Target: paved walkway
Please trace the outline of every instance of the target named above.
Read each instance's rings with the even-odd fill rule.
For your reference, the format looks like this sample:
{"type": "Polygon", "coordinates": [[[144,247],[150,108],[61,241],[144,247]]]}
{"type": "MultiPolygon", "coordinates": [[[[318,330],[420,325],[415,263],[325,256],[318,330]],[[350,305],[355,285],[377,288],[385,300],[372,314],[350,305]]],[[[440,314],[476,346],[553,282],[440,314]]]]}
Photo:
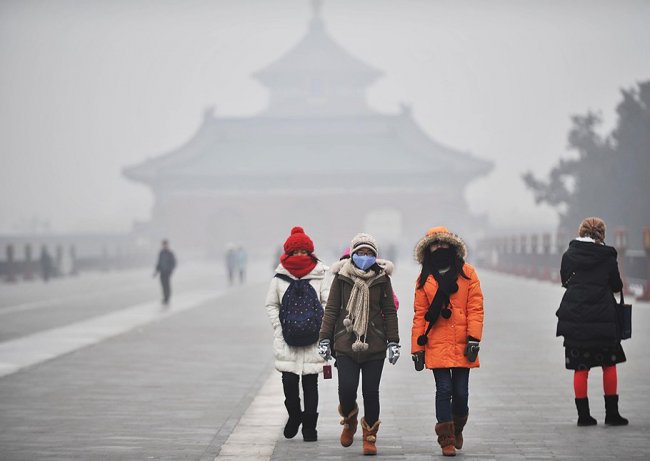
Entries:
{"type": "Polygon", "coordinates": [[[75,323],[62,327],[47,330],[0,343],[0,377],[11,374],[23,369],[100,342],[129,331],[137,327],[153,322],[158,321],[205,303],[216,298],[221,294],[216,292],[192,292],[176,296],[172,305],[162,305],[158,301],[142,303],[119,310],[115,312],[75,323]]]}
{"type": "MultiPolygon", "coordinates": [[[[248,286],[227,287],[222,283],[189,284],[178,289],[178,296],[200,289],[222,290],[224,295],[192,304],[193,308],[130,328],[119,334],[0,378],[0,460],[69,459],[139,460],[143,459],[190,460],[238,459],[309,460],[360,459],[360,440],[347,449],[337,444],[340,427],[336,410],[336,379],[319,381],[320,399],[319,442],[305,444],[299,435],[290,441],[280,435],[284,420],[279,373],[272,370],[271,331],[262,305],[270,273],[263,267],[248,286]],[[242,455],[241,448],[253,448],[252,454],[242,455]]],[[[591,409],[600,425],[578,429],[573,401],[571,373],[563,368],[562,340],[554,338],[555,311],[563,289],[550,285],[479,270],[486,298],[486,321],[480,368],[470,375],[470,418],[460,459],[492,460],[547,459],[650,459],[650,371],[645,354],[650,345],[644,326],[650,324],[650,304],[635,303],[633,339],[623,343],[629,362],[618,367],[622,414],[631,420],[630,427],[605,427],[600,370],[594,370],[590,382],[591,409]]],[[[404,354],[396,366],[385,365],[381,389],[382,421],[377,443],[381,459],[410,460],[443,459],[434,445],[434,383],[430,372],[415,372],[408,354],[413,284],[417,267],[401,264],[393,279],[402,303],[399,315],[404,354]]],[[[72,318],[64,326],[89,319],[69,299],[58,307],[19,309],[0,318],[11,322],[12,330],[0,344],[63,325],[58,314],[72,318]]],[[[139,294],[117,293],[94,318],[144,302],[139,294]]],[[[39,301],[12,287],[11,300],[0,299],[0,309],[39,301]]],[[[86,286],[82,278],[78,282],[93,297],[95,281],[86,286]]],[[[71,291],[54,288],[53,302],[71,291]]]]}

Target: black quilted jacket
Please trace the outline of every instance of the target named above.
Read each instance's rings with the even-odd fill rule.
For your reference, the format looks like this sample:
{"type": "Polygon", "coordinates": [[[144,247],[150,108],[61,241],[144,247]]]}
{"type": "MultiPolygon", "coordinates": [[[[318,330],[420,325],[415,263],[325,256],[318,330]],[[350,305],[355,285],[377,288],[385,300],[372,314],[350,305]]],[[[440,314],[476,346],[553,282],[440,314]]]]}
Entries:
{"type": "Polygon", "coordinates": [[[595,243],[573,240],[562,257],[561,268],[561,280],[566,289],[559,308],[556,313],[558,320],[556,335],[565,337],[565,345],[608,346],[620,340],[616,315],[616,302],[613,293],[621,291],[623,284],[619,273],[616,250],[612,247],[595,243]]]}

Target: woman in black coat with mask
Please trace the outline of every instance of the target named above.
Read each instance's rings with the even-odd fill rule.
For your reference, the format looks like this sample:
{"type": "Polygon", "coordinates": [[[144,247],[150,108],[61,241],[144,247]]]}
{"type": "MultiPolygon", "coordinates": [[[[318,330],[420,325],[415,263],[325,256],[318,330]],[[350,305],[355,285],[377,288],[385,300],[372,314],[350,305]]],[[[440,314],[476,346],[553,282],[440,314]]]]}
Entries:
{"type": "Polygon", "coordinates": [[[574,370],[574,381],[575,401],[578,413],[578,426],[588,426],[598,424],[590,414],[587,392],[588,372],[593,367],[602,367],[606,414],[605,425],[626,425],[629,421],[620,415],[618,409],[617,376],[616,364],[625,362],[626,358],[622,348],[616,310],[618,305],[612,293],[621,291],[623,286],[618,267],[616,249],[604,244],[605,234],[605,223],[601,218],[592,217],[584,219],[579,228],[579,237],[571,241],[567,250],[562,257],[561,268],[561,281],[566,290],[556,314],[558,318],[557,336],[564,336],[565,356],[566,369],[574,370]]]}

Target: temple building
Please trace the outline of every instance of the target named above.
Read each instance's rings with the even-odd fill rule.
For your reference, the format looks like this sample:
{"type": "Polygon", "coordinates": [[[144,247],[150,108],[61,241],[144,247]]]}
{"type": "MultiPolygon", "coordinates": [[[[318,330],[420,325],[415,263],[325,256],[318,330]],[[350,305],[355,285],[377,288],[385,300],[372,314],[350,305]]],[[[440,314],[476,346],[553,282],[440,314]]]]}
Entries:
{"type": "Polygon", "coordinates": [[[342,248],[359,230],[375,233],[381,244],[392,244],[404,250],[410,249],[428,227],[442,224],[466,236],[480,226],[477,218],[469,213],[464,196],[466,184],[491,171],[492,163],[442,145],[431,138],[416,124],[407,106],[394,114],[379,113],[367,105],[366,89],[382,76],[382,72],[354,57],[330,36],[321,17],[319,5],[315,2],[314,13],[305,36],[284,55],[253,75],[270,93],[270,105],[257,115],[243,118],[216,116],[211,109],[206,111],[198,131],[183,145],[161,156],[124,169],[125,177],[151,187],[155,198],[151,219],[138,230],[153,239],[166,236],[178,247],[189,247],[218,252],[229,242],[242,243],[253,251],[273,250],[286,238],[292,226],[301,225],[320,248],[342,248]]]}

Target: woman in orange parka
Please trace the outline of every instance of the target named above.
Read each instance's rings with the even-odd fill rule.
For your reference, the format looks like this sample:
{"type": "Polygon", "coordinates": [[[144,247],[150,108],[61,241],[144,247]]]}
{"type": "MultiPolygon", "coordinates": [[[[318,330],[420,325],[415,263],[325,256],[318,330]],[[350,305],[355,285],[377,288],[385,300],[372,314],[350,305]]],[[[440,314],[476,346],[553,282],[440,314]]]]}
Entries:
{"type": "Polygon", "coordinates": [[[479,366],[478,352],[483,326],[483,297],[479,280],[474,268],[465,262],[466,246],[460,238],[444,227],[436,227],[430,229],[415,247],[415,257],[422,266],[420,275],[416,283],[412,332],[412,353],[417,371],[425,367],[433,370],[436,386],[436,414],[437,422],[435,429],[444,456],[454,456],[463,443],[462,432],[468,417],[469,369],[479,366]]]}

